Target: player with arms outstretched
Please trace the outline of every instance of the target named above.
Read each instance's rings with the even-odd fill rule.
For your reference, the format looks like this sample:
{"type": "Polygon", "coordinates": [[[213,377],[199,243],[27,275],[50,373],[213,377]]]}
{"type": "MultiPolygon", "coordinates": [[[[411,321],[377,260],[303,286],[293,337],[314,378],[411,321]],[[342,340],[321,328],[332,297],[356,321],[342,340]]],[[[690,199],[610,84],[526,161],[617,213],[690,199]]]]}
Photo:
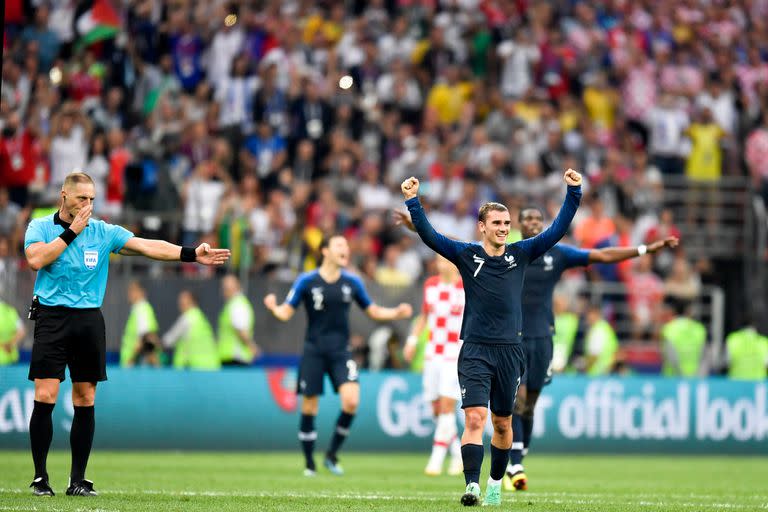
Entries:
{"type": "Polygon", "coordinates": [[[422,312],[416,321],[407,340],[404,352],[405,359],[410,362],[414,357],[418,336],[426,327],[429,338],[425,351],[423,375],[423,393],[425,400],[431,402],[436,422],[432,451],[424,473],[431,476],[441,475],[445,457],[449,447],[452,455],[448,473],[455,476],[463,470],[460,447],[457,437],[456,412],[456,402],[461,397],[457,371],[457,361],[461,345],[460,335],[465,299],[461,278],[456,266],[443,257],[438,255],[436,262],[438,274],[427,279],[424,284],[422,312]]]}
{"type": "Polygon", "coordinates": [[[501,483],[508,461],[512,438],[511,420],[517,387],[524,371],[525,355],[522,343],[522,314],[521,307],[524,272],[529,263],[543,254],[564,236],[577,209],[581,198],[581,174],[569,169],[563,177],[569,187],[564,204],[551,227],[535,237],[510,244],[506,243],[511,221],[508,209],[500,203],[487,203],[479,209],[478,226],[481,236],[481,243],[457,242],[437,233],[429,223],[418,198],[419,181],[411,176],[400,185],[416,231],[427,245],[456,265],[462,277],[466,298],[461,334],[463,344],[458,361],[458,373],[465,416],[465,428],[462,438],[462,452],[466,489],[461,501],[466,506],[478,505],[480,498],[479,477],[484,453],[482,435],[490,404],[494,432],[491,442],[491,470],[483,505],[501,505],[501,483]]]}
{"type": "Polygon", "coordinates": [[[350,251],[347,240],[342,235],[332,235],[324,239],[321,244],[322,263],[318,270],[302,274],[294,283],[283,304],[278,305],[275,294],[268,294],[264,299],[265,307],[280,321],[290,321],[299,305],[303,303],[307,311],[308,323],[303,354],[299,368],[298,391],[302,396],[299,436],[305,457],[305,476],[313,476],[317,473],[313,454],[316,437],[315,420],[318,411],[319,396],[323,394],[323,382],[325,374],[329,375],[334,389],[341,397],[341,410],[331,442],[324,459],[324,464],[334,475],[342,476],[343,470],[338,462],[337,453],[347,436],[359,403],[358,369],[349,351],[349,307],[354,300],[373,320],[384,321],[408,318],[412,315],[412,307],[404,302],[393,308],[385,308],[372,303],[360,278],[344,270],[349,261],[350,251]]]}
{"type": "MultiPolygon", "coordinates": [[[[542,388],[551,380],[551,366],[553,351],[554,318],[552,307],[554,288],[565,270],[594,263],[616,263],[649,253],[654,253],[665,247],[676,247],[679,240],[673,236],[637,247],[613,247],[585,250],[558,243],[529,265],[526,270],[522,304],[523,320],[523,340],[526,350],[526,367],[524,377],[517,394],[513,419],[513,442],[504,485],[507,490],[527,490],[527,479],[522,462],[530,442],[533,426],[534,409],[542,388]]],[[[542,211],[534,206],[520,210],[519,217],[521,233],[524,240],[532,239],[541,233],[544,225],[542,211]]]]}

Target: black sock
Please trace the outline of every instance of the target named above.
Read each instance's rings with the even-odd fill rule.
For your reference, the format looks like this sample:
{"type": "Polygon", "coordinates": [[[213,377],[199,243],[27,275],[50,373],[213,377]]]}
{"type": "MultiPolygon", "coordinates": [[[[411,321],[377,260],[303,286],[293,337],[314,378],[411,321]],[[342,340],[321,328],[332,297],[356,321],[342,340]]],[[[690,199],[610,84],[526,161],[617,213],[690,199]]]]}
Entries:
{"type": "Polygon", "coordinates": [[[350,414],[342,411],[339,416],[337,421],[336,426],[327,455],[335,464],[336,460],[336,455],[342,444],[349,434],[350,427],[354,418],[354,414],[350,414]]]}
{"type": "Polygon", "coordinates": [[[95,426],[94,406],[74,406],[74,415],[70,435],[70,441],[72,456],[72,462],[70,476],[70,481],[73,483],[81,481],[85,478],[85,473],[93,441],[95,426]]]}
{"type": "Polygon", "coordinates": [[[35,470],[35,479],[41,477],[48,480],[47,467],[46,469],[47,455],[49,450],[53,435],[52,414],[55,404],[40,402],[35,400],[32,414],[30,419],[29,428],[31,448],[35,470]]]}
{"type": "Polygon", "coordinates": [[[483,445],[473,444],[466,444],[461,447],[462,460],[464,468],[465,482],[467,485],[472,482],[479,483],[481,469],[484,453],[483,445]]]}
{"type": "Polygon", "coordinates": [[[490,477],[494,480],[500,480],[503,478],[509,459],[510,449],[502,449],[491,444],[491,458],[490,477]]]}
{"type": "Polygon", "coordinates": [[[521,417],[523,429],[523,437],[522,437],[524,448],[527,450],[530,444],[532,438],[532,434],[534,418],[533,413],[532,414],[521,417]]]}
{"type": "Polygon", "coordinates": [[[301,443],[305,458],[305,462],[306,468],[314,471],[316,468],[313,456],[315,441],[317,437],[317,433],[315,430],[315,415],[310,415],[302,414],[300,422],[299,439],[301,443]]]}
{"type": "Polygon", "coordinates": [[[509,453],[510,461],[513,465],[522,463],[523,453],[523,447],[524,429],[522,417],[518,414],[514,414],[512,419],[513,439],[512,446],[509,453]]]}

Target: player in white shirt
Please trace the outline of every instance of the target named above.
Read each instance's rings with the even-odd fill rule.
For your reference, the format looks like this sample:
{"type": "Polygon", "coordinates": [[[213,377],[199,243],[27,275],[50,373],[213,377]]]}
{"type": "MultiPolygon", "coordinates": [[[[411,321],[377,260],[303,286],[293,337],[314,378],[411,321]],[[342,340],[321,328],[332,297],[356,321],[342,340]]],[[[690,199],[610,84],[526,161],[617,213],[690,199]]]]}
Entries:
{"type": "Polygon", "coordinates": [[[465,297],[461,278],[456,267],[442,256],[437,256],[437,266],[438,274],[427,279],[424,285],[424,297],[421,315],[417,319],[409,336],[404,351],[405,358],[409,361],[413,359],[419,334],[428,328],[429,338],[425,351],[423,375],[423,394],[425,399],[432,403],[436,422],[432,452],[425,470],[426,475],[436,476],[442,473],[444,460],[450,446],[452,456],[448,471],[452,475],[460,474],[463,469],[456,419],[456,402],[461,396],[458,378],[457,361],[461,346],[460,334],[465,302],[465,297]]]}

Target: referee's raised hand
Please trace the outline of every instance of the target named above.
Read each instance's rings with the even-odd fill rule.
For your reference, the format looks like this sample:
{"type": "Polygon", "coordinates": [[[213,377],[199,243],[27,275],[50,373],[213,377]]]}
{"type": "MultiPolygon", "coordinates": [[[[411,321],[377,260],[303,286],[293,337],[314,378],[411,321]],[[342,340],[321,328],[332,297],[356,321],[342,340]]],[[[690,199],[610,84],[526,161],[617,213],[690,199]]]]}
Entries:
{"type": "Polygon", "coordinates": [[[230,257],[231,253],[229,249],[219,249],[213,248],[207,243],[201,243],[195,250],[196,258],[196,262],[206,265],[223,265],[230,257]]]}
{"type": "Polygon", "coordinates": [[[87,226],[92,214],[92,205],[88,204],[79,210],[79,211],[73,220],[69,228],[77,234],[80,234],[85,227],[87,226]]]}

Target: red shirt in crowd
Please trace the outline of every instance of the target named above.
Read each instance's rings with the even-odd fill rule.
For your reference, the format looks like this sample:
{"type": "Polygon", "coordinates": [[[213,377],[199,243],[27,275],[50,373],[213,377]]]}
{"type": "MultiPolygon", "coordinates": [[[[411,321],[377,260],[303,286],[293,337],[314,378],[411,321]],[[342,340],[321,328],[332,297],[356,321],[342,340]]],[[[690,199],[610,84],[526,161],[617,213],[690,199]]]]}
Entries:
{"type": "Polygon", "coordinates": [[[0,143],[0,186],[11,187],[28,186],[35,178],[36,168],[42,163],[40,143],[27,129],[11,137],[3,137],[0,143]]]}

